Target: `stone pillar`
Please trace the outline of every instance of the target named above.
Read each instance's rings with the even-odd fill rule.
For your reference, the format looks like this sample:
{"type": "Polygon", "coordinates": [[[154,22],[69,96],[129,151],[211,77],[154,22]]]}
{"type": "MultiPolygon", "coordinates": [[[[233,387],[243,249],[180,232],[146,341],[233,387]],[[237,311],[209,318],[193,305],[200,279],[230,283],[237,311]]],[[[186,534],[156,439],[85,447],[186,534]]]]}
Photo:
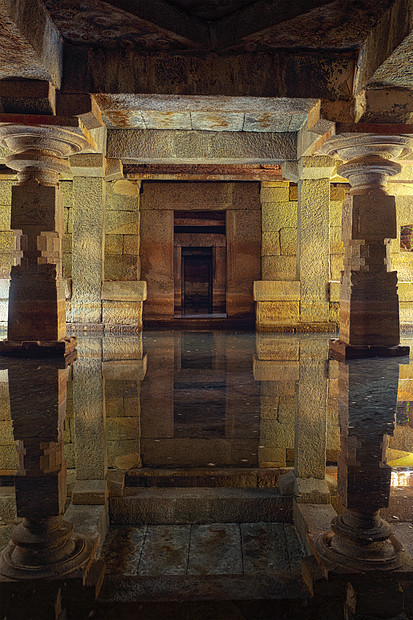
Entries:
{"type": "Polygon", "coordinates": [[[335,170],[334,161],[328,157],[302,157],[298,163],[298,224],[297,247],[297,273],[300,284],[301,295],[300,302],[300,324],[309,325],[312,331],[330,331],[329,314],[330,247],[330,228],[329,224],[330,212],[330,179],[335,170]]]}
{"type": "MultiPolygon", "coordinates": [[[[0,353],[11,355],[66,355],[75,349],[76,342],[75,338],[66,338],[66,321],[64,283],[62,277],[63,204],[58,182],[59,174],[69,171],[69,165],[65,158],[72,153],[89,147],[91,139],[77,118],[73,119],[73,126],[58,126],[59,117],[42,117],[43,125],[32,125],[32,118],[21,115],[11,115],[13,122],[0,124],[0,142],[15,154],[7,157],[7,165],[18,172],[18,184],[12,189],[11,226],[17,233],[17,251],[22,253],[19,263],[12,267],[9,301],[8,339],[0,344],[0,353]]],[[[67,119],[61,120],[67,125],[67,119]]]]}
{"type": "Polygon", "coordinates": [[[343,134],[332,139],[321,148],[323,152],[348,162],[338,168],[339,174],[348,179],[351,185],[350,194],[343,204],[342,235],[345,252],[340,292],[339,339],[331,341],[331,354],[339,359],[377,355],[391,356],[408,354],[409,348],[399,346],[399,314],[397,288],[397,273],[390,270],[390,240],[397,237],[395,197],[388,195],[386,189],[387,177],[398,173],[402,167],[392,160],[406,155],[410,151],[407,147],[409,136],[383,136],[372,134],[343,134]]]}

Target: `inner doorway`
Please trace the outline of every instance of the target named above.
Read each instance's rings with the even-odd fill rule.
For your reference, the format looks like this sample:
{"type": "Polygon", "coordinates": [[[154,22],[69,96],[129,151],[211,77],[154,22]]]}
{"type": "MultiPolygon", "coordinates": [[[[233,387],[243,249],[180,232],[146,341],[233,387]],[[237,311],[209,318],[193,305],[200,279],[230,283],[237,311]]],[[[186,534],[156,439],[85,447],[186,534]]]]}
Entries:
{"type": "Polygon", "coordinates": [[[212,314],[213,310],[212,299],[212,247],[181,247],[182,281],[183,310],[183,314],[187,316],[201,314],[212,314]]]}
{"type": "Polygon", "coordinates": [[[226,318],[226,229],[225,212],[203,211],[175,211],[174,216],[174,314],[176,318],[183,317],[190,319],[215,317],[226,318]]]}

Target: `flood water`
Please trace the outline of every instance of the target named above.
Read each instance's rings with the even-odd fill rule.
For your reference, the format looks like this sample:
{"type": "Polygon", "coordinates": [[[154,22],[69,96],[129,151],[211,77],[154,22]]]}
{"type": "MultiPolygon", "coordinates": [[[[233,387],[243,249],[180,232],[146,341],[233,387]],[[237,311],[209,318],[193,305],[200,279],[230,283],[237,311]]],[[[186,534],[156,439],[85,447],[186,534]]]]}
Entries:
{"type": "MultiPolygon", "coordinates": [[[[297,478],[327,481],[333,507],[340,513],[345,507],[375,506],[396,531],[406,548],[412,548],[413,494],[413,365],[408,358],[357,360],[345,363],[328,359],[328,335],[259,334],[244,332],[147,331],[140,335],[78,336],[78,358],[69,364],[43,360],[0,359],[0,550],[6,546],[22,517],[41,522],[70,515],[78,504],[107,506],[108,499],[103,480],[117,480],[115,472],[125,472],[124,488],[205,488],[276,489],[279,475],[294,471],[297,478]],[[96,494],[80,494],[83,482],[94,481],[96,494]]],[[[0,600],[0,618],[62,617],[46,609],[41,617],[23,606],[6,616],[0,600]]],[[[185,617],[177,613],[166,616],[151,608],[147,617],[185,617]]],[[[214,617],[254,618],[253,611],[232,615],[214,617]]],[[[42,556],[44,562],[55,562],[54,554],[42,556]]],[[[413,336],[403,338],[403,344],[413,344],[413,336]]],[[[118,493],[111,481],[108,494],[118,493]]]]}

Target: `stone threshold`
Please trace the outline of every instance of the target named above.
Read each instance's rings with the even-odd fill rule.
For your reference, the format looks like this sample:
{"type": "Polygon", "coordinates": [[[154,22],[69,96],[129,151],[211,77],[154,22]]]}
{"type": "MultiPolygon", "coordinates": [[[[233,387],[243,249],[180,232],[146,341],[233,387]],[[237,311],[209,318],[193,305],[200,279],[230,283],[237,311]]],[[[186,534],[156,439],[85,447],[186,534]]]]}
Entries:
{"type": "Polygon", "coordinates": [[[255,317],[249,317],[233,318],[229,317],[227,318],[171,318],[149,319],[144,319],[143,324],[143,329],[154,329],[158,330],[167,329],[174,329],[179,330],[184,329],[190,331],[192,330],[197,331],[204,329],[211,329],[230,330],[234,329],[239,330],[243,329],[252,331],[255,327],[255,317]]]}
{"type": "Polygon", "coordinates": [[[207,487],[211,488],[222,487],[253,488],[274,488],[280,475],[287,473],[293,468],[241,468],[201,468],[181,469],[177,468],[171,469],[138,468],[129,470],[125,476],[125,487],[207,487]]]}
{"type": "Polygon", "coordinates": [[[225,523],[260,522],[271,522],[292,523],[292,496],[282,496],[278,489],[270,488],[172,488],[162,488],[156,487],[148,488],[124,487],[123,496],[115,497],[109,499],[111,523],[118,525],[159,524],[194,524],[220,522],[225,523]]]}

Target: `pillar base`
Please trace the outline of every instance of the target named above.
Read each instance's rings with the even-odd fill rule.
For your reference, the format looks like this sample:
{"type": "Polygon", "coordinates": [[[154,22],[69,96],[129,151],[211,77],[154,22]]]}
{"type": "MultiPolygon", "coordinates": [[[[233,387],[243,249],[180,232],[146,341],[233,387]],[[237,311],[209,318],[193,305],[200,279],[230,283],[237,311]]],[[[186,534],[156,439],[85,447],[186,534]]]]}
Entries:
{"type": "Polygon", "coordinates": [[[77,338],[73,336],[69,336],[56,341],[45,341],[41,340],[37,341],[18,341],[6,340],[0,341],[0,355],[15,357],[33,358],[44,357],[66,358],[74,353],[77,345],[77,338]]]}
{"type": "Polygon", "coordinates": [[[331,542],[334,537],[334,533],[330,531],[317,534],[309,534],[308,537],[309,544],[326,578],[330,578],[333,574],[337,576],[345,576],[348,580],[351,576],[382,573],[389,571],[401,580],[407,579],[411,580],[413,573],[413,564],[412,559],[402,546],[393,535],[389,536],[388,543],[392,548],[393,552],[386,557],[375,556],[374,549],[370,557],[347,556],[332,548],[331,542]]]}
{"type": "Polygon", "coordinates": [[[396,357],[409,355],[411,347],[399,345],[394,346],[378,345],[353,345],[345,343],[337,339],[331,339],[329,343],[329,358],[340,361],[344,361],[348,359],[379,357],[396,357]]]}

